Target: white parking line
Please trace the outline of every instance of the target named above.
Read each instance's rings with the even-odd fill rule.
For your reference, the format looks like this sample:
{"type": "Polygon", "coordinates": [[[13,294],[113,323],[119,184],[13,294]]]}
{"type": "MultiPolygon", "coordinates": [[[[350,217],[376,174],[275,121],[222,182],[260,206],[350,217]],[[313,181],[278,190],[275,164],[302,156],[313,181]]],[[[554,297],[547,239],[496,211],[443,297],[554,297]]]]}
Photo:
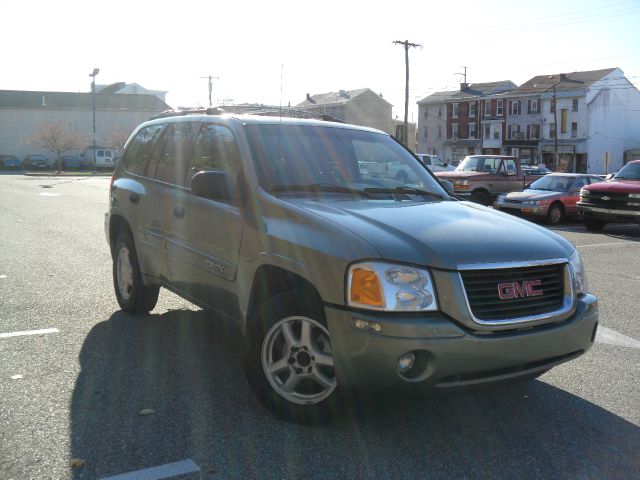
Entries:
{"type": "Polygon", "coordinates": [[[109,477],[103,477],[102,480],[158,480],[191,473],[200,472],[200,467],[190,459],[182,461],[130,472],[109,477]]]}
{"type": "Polygon", "coordinates": [[[632,246],[630,245],[636,246],[640,246],[640,243],[632,242],[611,242],[607,243],[590,244],[582,245],[576,245],[577,248],[593,247],[606,246],[619,245],[632,246]]]}
{"type": "Polygon", "coordinates": [[[54,197],[59,196],[62,194],[54,193],[44,192],[40,192],[39,195],[43,196],[54,197]]]}
{"type": "Polygon", "coordinates": [[[38,335],[42,334],[57,333],[60,331],[56,328],[50,328],[46,329],[34,330],[27,331],[23,331],[4,333],[0,333],[0,338],[5,338],[23,336],[38,335]]]}
{"type": "Polygon", "coordinates": [[[598,329],[596,336],[596,342],[612,345],[640,349],[640,341],[635,339],[634,338],[620,333],[608,328],[600,326],[598,329]]]}

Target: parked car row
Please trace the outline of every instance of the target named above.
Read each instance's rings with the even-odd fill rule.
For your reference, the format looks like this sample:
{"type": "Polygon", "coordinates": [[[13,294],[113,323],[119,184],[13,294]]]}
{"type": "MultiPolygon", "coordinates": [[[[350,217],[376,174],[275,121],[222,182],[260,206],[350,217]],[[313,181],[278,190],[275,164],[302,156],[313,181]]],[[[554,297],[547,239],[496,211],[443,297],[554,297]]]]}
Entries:
{"type": "MultiPolygon", "coordinates": [[[[90,169],[94,168],[93,149],[88,149],[89,153],[86,152],[80,156],[67,154],[62,155],[58,158],[47,158],[46,156],[38,154],[32,154],[25,156],[22,162],[16,155],[10,154],[0,154],[0,170],[49,170],[58,168],[58,161],[62,162],[61,166],[62,170],[75,170],[90,169]]],[[[96,149],[95,158],[95,165],[96,169],[112,170],[117,162],[116,150],[107,149],[96,149]]]]}

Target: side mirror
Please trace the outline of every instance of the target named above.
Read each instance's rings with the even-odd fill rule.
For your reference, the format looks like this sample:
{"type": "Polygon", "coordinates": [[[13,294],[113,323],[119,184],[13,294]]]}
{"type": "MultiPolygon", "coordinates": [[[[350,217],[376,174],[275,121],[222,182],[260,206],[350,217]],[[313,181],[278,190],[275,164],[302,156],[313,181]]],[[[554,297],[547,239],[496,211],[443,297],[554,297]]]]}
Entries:
{"type": "Polygon", "coordinates": [[[614,174],[612,173],[610,173],[605,176],[605,180],[611,180],[614,176],[614,174]]]}
{"type": "Polygon", "coordinates": [[[439,181],[442,186],[449,195],[454,196],[454,186],[452,182],[448,180],[444,179],[439,179],[439,181]]]}
{"type": "Polygon", "coordinates": [[[192,177],[191,186],[192,193],[197,196],[218,201],[234,201],[235,199],[233,183],[230,176],[227,172],[217,171],[202,171],[197,173],[192,177]]]}
{"type": "Polygon", "coordinates": [[[443,165],[444,167],[448,167],[448,163],[446,162],[444,162],[443,165]]]}

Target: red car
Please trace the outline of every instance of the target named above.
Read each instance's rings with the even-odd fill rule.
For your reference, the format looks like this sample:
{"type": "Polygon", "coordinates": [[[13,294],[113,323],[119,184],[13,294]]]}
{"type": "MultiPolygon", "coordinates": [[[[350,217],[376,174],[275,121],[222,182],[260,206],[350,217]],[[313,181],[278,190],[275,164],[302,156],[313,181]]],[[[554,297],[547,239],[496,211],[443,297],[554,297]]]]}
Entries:
{"type": "Polygon", "coordinates": [[[640,159],[626,164],[611,180],[594,185],[587,186],[580,191],[580,200],[577,205],[579,213],[582,215],[584,224],[587,229],[593,231],[601,231],[607,223],[640,223],[640,159]]]}
{"type": "Polygon", "coordinates": [[[494,203],[494,208],[523,216],[545,220],[552,225],[562,222],[565,217],[577,215],[576,203],[579,199],[581,188],[591,184],[602,182],[602,178],[594,175],[567,173],[551,173],[535,181],[526,190],[519,192],[513,192],[500,195],[494,203]]]}

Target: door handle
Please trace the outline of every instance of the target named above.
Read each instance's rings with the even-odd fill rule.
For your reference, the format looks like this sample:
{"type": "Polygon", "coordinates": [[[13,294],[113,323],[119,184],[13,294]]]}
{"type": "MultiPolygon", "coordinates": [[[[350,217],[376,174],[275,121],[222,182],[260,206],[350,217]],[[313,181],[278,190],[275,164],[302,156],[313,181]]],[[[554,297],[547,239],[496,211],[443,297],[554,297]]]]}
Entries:
{"type": "Polygon", "coordinates": [[[181,207],[175,207],[174,210],[174,216],[178,218],[183,218],[185,214],[185,210],[181,207]]]}
{"type": "Polygon", "coordinates": [[[136,204],[138,204],[140,200],[140,196],[136,193],[130,193],[129,199],[131,203],[136,204]]]}

